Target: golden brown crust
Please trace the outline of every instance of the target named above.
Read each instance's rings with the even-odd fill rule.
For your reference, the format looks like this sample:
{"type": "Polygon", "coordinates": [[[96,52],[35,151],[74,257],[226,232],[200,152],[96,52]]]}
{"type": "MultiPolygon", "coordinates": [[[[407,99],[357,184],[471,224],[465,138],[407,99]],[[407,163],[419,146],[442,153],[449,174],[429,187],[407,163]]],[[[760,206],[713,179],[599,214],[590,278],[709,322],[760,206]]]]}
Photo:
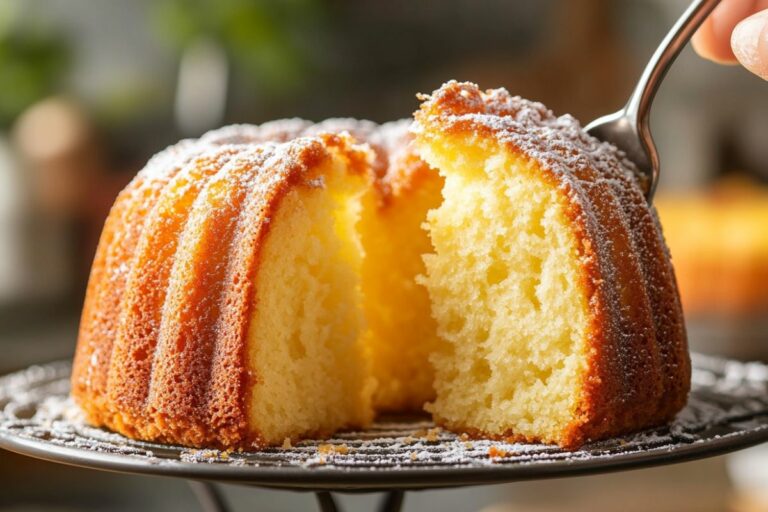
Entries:
{"type": "Polygon", "coordinates": [[[669,420],[685,403],[690,384],[690,365],[682,316],[674,275],[656,217],[644,201],[634,167],[618,150],[587,135],[571,116],[556,117],[542,105],[511,96],[503,89],[481,92],[475,84],[450,82],[430,96],[423,96],[424,103],[416,115],[416,128],[420,137],[455,136],[487,140],[530,161],[559,190],[577,237],[584,270],[584,288],[588,296],[591,315],[588,344],[590,353],[581,402],[573,423],[558,442],[565,447],[574,448],[588,440],[606,437],[661,424],[669,420]]]}
{"type": "Polygon", "coordinates": [[[111,356],[113,337],[117,327],[119,307],[125,287],[126,274],[124,264],[132,255],[144,225],[144,217],[157,200],[166,184],[188,157],[192,150],[187,142],[183,142],[155,156],[118,197],[105,223],[92,268],[81,319],[77,348],[73,365],[72,394],[80,400],[86,413],[97,423],[105,406],[109,364],[111,356]]]}
{"type": "Polygon", "coordinates": [[[245,343],[260,247],[269,229],[269,222],[287,191],[296,186],[319,186],[317,168],[332,155],[345,160],[350,173],[368,173],[370,153],[345,136],[329,134],[279,144],[218,146],[212,142],[184,143],[193,158],[155,158],[122,194],[108,220],[94,265],[86,301],[73,376],[73,396],[85,411],[90,421],[133,437],[194,446],[245,447],[261,445],[258,433],[249,429],[246,402],[249,382],[258,385],[258,376],[250,375],[245,362],[245,343]]]}

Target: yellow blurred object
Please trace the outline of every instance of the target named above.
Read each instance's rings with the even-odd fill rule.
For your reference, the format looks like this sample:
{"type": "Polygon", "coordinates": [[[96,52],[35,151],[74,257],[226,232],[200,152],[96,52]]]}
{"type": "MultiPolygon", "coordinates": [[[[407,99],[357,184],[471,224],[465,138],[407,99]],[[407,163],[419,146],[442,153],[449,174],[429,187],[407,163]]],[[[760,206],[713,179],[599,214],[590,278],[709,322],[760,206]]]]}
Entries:
{"type": "Polygon", "coordinates": [[[690,316],[702,315],[743,316],[768,311],[768,197],[768,190],[743,178],[735,178],[720,183],[710,190],[685,196],[660,196],[655,202],[672,256],[685,313],[690,316]]]}
{"type": "Polygon", "coordinates": [[[764,512],[768,511],[768,491],[759,492],[757,491],[752,493],[744,492],[738,493],[731,498],[730,510],[733,512],[764,512]]]}

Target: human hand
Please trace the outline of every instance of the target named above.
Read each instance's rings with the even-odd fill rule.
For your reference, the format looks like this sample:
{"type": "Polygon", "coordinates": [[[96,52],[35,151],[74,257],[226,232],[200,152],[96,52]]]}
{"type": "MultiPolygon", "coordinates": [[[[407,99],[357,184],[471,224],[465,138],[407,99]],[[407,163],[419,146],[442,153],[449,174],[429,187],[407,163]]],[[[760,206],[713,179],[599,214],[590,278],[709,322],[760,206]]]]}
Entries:
{"type": "Polygon", "coordinates": [[[768,81],[768,0],[722,0],[692,38],[693,46],[697,53],[706,58],[719,63],[740,63],[747,69],[768,81]]]}

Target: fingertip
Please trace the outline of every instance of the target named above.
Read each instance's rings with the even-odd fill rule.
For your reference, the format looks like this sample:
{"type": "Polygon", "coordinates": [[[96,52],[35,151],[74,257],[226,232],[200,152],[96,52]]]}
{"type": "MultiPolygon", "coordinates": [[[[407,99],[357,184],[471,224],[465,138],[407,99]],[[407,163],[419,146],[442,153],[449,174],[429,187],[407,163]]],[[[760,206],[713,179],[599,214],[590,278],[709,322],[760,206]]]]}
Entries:
{"type": "Polygon", "coordinates": [[[702,40],[704,36],[703,37],[702,33],[703,28],[699,28],[690,41],[695,52],[701,57],[708,58],[708,50],[705,44],[702,40]]]}
{"type": "Polygon", "coordinates": [[[735,64],[737,61],[730,44],[730,37],[724,38],[721,33],[715,31],[713,27],[713,18],[709,17],[702,25],[694,35],[691,42],[694,49],[701,57],[720,64],[735,64]]]}
{"type": "Polygon", "coordinates": [[[741,21],[735,28],[731,37],[731,44],[733,52],[740,63],[748,70],[768,81],[768,9],[755,14],[741,21]]]}

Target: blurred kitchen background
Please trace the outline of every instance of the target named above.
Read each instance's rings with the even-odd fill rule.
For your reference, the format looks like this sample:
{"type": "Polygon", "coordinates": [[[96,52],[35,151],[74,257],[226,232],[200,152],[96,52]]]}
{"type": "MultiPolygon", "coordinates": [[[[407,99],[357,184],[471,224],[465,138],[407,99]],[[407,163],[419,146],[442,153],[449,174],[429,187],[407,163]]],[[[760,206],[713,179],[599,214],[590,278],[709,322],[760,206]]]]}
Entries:
{"type": "MultiPolygon", "coordinates": [[[[409,116],[417,106],[415,92],[430,92],[448,79],[472,80],[487,88],[500,86],[587,121],[621,106],[648,56],[687,2],[682,0],[250,0],[1,0],[0,5],[0,373],[71,356],[89,267],[101,226],[115,195],[153,154],[175,141],[229,123],[254,123],[295,116],[318,120],[336,115],[385,121],[409,116]]],[[[661,153],[662,179],[658,203],[680,282],[693,348],[733,357],[768,360],[768,155],[768,84],[739,68],[706,63],[687,48],[659,92],[652,117],[655,137],[661,153]]],[[[410,493],[404,510],[482,511],[768,511],[768,453],[760,448],[734,456],[628,473],[450,491],[410,493]]],[[[0,452],[0,510],[195,510],[197,505],[182,481],[98,473],[49,464],[0,452]]],[[[225,486],[226,496],[235,510],[285,511],[314,508],[313,496],[225,486]]],[[[344,496],[345,510],[373,510],[375,496],[344,496]]]]}

